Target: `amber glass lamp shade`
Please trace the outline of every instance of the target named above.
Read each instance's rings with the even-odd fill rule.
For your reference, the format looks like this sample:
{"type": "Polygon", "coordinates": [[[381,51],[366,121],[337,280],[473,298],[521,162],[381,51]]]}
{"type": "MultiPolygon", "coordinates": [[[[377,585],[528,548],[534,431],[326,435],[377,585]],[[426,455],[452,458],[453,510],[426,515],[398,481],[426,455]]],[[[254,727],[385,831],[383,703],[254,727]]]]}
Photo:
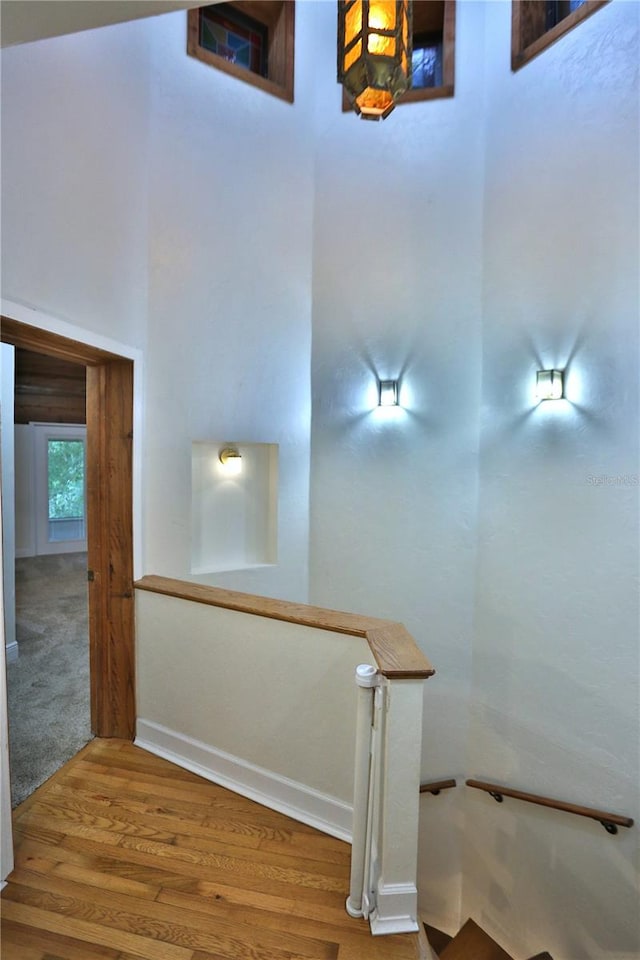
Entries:
{"type": "Polygon", "coordinates": [[[411,86],[412,30],[412,0],[338,0],[338,77],[356,111],[363,119],[383,120],[393,109],[397,99],[411,86]]]}

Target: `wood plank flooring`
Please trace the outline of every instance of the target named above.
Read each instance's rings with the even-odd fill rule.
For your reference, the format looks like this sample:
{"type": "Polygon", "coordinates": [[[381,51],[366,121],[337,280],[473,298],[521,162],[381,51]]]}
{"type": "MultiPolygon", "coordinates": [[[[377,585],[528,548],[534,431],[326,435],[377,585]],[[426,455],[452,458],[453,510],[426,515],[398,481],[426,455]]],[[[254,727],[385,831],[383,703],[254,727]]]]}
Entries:
{"type": "Polygon", "coordinates": [[[417,934],[371,938],[367,922],[349,919],[344,908],[349,882],[349,846],[166,762],[124,741],[96,739],[14,812],[15,868],[1,897],[3,960],[388,960],[415,960],[423,954],[417,934]]]}

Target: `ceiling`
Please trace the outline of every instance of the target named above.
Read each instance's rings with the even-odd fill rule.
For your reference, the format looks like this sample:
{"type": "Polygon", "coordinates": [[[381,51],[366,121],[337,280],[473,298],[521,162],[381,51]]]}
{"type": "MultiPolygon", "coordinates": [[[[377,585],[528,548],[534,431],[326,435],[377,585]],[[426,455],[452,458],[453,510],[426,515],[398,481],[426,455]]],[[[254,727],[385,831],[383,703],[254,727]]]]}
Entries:
{"type": "Polygon", "coordinates": [[[8,46],[85,30],[121,22],[204,5],[201,0],[0,0],[0,34],[2,47],[8,46]]]}

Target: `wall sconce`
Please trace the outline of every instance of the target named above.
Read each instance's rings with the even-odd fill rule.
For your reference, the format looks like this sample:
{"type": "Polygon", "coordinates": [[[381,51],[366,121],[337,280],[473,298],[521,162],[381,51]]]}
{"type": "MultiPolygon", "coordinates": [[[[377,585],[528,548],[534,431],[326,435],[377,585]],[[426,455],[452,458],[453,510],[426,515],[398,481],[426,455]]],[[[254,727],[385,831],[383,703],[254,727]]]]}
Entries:
{"type": "Polygon", "coordinates": [[[357,114],[364,119],[380,120],[386,118],[393,109],[399,96],[411,86],[412,56],[412,0],[338,0],[338,82],[342,84],[357,114]]]}
{"type": "Polygon", "coordinates": [[[539,401],[546,400],[558,400],[563,398],[564,394],[564,371],[554,369],[552,370],[541,370],[537,371],[536,380],[536,397],[539,401]]]}
{"type": "Polygon", "coordinates": [[[378,406],[383,407],[387,407],[398,406],[398,380],[385,380],[378,382],[378,406]]]}
{"type": "Polygon", "coordinates": [[[236,449],[231,447],[226,447],[219,452],[219,460],[222,466],[224,473],[228,476],[236,476],[240,474],[242,470],[242,460],[240,452],[236,449]]]}

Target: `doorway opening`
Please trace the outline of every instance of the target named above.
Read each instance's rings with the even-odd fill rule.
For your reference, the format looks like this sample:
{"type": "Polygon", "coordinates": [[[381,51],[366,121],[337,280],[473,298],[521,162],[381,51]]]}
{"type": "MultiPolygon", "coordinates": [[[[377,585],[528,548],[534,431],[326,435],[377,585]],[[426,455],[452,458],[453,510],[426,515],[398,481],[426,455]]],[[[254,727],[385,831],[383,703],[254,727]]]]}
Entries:
{"type": "MultiPolygon", "coordinates": [[[[135,734],[135,675],[134,642],[132,464],[133,430],[133,360],[105,350],[2,316],[1,340],[18,348],[83,366],[86,374],[86,467],[84,479],[87,550],[86,573],[87,578],[91,732],[98,737],[115,737],[132,740],[135,734]]],[[[54,511],[68,515],[47,517],[48,526],[66,526],[68,533],[74,522],[78,533],[77,498],[74,503],[55,507],[54,511]]]]}
{"type": "MultiPolygon", "coordinates": [[[[10,350],[14,360],[14,484],[13,535],[9,538],[15,553],[15,646],[7,665],[7,683],[12,807],[18,805],[91,740],[87,572],[86,510],[86,367],[19,348],[10,350]]],[[[5,563],[12,563],[7,543],[5,563]]]]}

